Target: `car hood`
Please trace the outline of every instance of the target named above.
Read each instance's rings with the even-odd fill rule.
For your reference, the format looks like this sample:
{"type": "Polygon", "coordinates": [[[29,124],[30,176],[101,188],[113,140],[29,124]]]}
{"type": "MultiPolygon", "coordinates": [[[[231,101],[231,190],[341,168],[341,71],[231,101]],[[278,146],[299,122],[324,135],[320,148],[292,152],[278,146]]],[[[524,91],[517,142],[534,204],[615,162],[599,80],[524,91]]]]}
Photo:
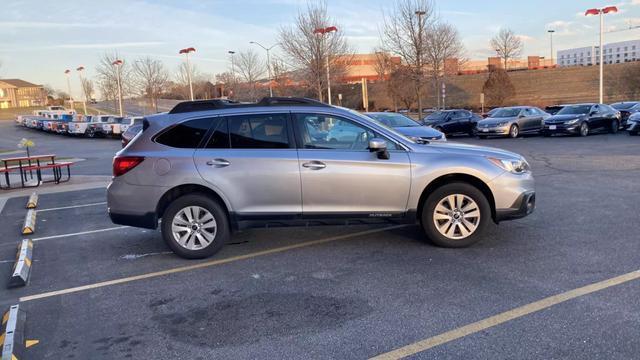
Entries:
{"type": "MultiPolygon", "coordinates": [[[[524,158],[520,155],[506,150],[496,148],[451,142],[432,142],[427,146],[428,148],[450,154],[464,155],[494,157],[502,159],[517,159],[524,158]]],[[[420,151],[420,149],[416,149],[416,151],[420,151]]]]}
{"type": "Polygon", "coordinates": [[[564,115],[554,115],[546,119],[545,122],[550,123],[563,123],[563,122],[579,118],[586,116],[586,114],[568,114],[564,115]]]}
{"type": "Polygon", "coordinates": [[[410,126],[408,127],[394,127],[394,131],[395,130],[403,135],[407,136],[418,137],[433,138],[437,138],[442,137],[443,134],[439,131],[427,126],[410,126]]]}

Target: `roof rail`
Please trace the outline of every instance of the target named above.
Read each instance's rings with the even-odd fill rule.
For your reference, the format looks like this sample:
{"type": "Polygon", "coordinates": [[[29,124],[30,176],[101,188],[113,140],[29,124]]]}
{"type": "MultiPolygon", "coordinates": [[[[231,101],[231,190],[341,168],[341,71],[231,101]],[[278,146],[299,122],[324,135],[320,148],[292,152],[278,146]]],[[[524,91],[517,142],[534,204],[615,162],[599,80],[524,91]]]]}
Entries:
{"type": "Polygon", "coordinates": [[[173,109],[169,111],[169,114],[173,114],[221,109],[245,107],[274,106],[317,106],[328,107],[330,106],[317,100],[307,98],[287,97],[266,97],[258,102],[248,103],[243,103],[227,99],[216,99],[208,100],[188,101],[182,102],[176,105],[173,109]]]}

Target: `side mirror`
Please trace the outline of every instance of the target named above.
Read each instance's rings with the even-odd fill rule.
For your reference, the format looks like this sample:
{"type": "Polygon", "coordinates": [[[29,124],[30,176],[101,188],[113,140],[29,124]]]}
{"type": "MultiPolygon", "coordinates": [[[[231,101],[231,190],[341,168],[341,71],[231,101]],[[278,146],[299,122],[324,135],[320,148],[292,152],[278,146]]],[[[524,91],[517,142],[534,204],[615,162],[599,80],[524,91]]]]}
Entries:
{"type": "Polygon", "coordinates": [[[376,152],[378,158],[383,160],[387,160],[391,157],[387,149],[386,141],[384,139],[378,138],[371,138],[373,139],[369,140],[368,148],[370,152],[376,152]]]}

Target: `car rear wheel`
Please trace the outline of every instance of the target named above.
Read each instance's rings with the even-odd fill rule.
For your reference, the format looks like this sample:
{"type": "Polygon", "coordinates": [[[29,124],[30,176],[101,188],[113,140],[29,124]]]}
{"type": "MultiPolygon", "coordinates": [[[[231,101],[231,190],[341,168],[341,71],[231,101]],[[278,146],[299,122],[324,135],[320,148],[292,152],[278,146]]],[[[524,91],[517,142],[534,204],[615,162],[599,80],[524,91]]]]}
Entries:
{"type": "Polygon", "coordinates": [[[619,121],[617,119],[613,119],[611,123],[610,132],[614,134],[618,132],[619,128],[619,121]]]}
{"type": "Polygon", "coordinates": [[[227,214],[220,204],[204,194],[190,194],[178,198],[170,203],[162,218],[162,236],[169,247],[179,256],[189,259],[199,259],[211,256],[220,250],[228,240],[230,236],[230,232],[227,214]]]}
{"type": "Polygon", "coordinates": [[[422,226],[426,236],[430,241],[438,246],[456,248],[469,246],[479,241],[482,233],[491,216],[491,212],[489,202],[483,193],[475,187],[466,183],[451,183],[436,189],[427,199],[424,204],[421,217],[422,226]]]}
{"type": "Polygon", "coordinates": [[[517,124],[512,124],[509,131],[509,137],[512,138],[517,138],[519,135],[519,128],[517,124]]]}

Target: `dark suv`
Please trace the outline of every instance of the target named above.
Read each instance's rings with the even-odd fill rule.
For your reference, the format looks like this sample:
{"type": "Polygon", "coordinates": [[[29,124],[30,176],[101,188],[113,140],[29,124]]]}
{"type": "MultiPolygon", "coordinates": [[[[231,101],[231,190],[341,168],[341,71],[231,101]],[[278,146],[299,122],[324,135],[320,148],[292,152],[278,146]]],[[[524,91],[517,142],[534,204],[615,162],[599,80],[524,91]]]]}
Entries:
{"type": "Polygon", "coordinates": [[[425,117],[421,122],[425,125],[431,126],[435,129],[448,135],[453,134],[465,134],[473,136],[478,121],[482,120],[483,118],[467,110],[460,109],[456,110],[446,110],[438,111],[425,117]]]}

